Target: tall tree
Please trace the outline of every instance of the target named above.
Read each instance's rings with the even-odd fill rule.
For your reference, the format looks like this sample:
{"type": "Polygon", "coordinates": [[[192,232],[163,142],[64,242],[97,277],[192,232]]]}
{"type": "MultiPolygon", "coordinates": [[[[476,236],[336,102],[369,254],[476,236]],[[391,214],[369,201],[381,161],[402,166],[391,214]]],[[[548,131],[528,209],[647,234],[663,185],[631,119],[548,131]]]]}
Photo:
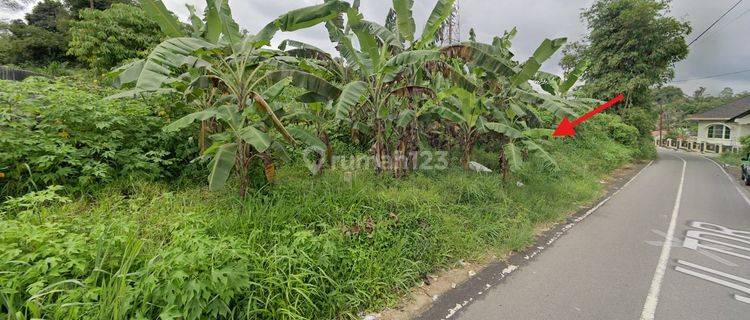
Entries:
{"type": "Polygon", "coordinates": [[[39,27],[48,31],[55,32],[63,31],[63,26],[59,25],[68,19],[69,15],[66,9],[59,1],[53,0],[44,0],[36,5],[30,12],[25,15],[25,18],[28,25],[39,27]]]}
{"type": "Polygon", "coordinates": [[[725,87],[720,93],[720,97],[725,98],[730,98],[734,96],[734,92],[732,88],[728,87],[725,87]]]}
{"type": "Polygon", "coordinates": [[[701,86],[702,87],[700,87],[694,91],[693,98],[697,100],[703,98],[706,92],[706,88],[701,86]]]}
{"type": "Polygon", "coordinates": [[[66,9],[58,0],[44,0],[36,5],[26,16],[26,21],[20,20],[15,20],[0,27],[0,32],[5,32],[7,42],[0,63],[6,63],[21,64],[25,63],[46,64],[52,61],[61,61],[66,59],[67,41],[65,37],[66,25],[69,15],[66,9]]]}
{"type": "Polygon", "coordinates": [[[663,84],[674,77],[674,64],[687,56],[689,50],[684,37],[692,31],[689,23],[680,21],[668,15],[670,4],[670,0],[599,0],[581,14],[582,20],[588,25],[589,33],[585,40],[566,48],[566,56],[560,64],[567,70],[572,70],[576,61],[585,58],[592,62],[584,77],[586,83],[582,89],[594,98],[606,99],[621,93],[626,93],[626,103],[619,108],[637,107],[649,110],[653,101],[651,88],[663,84]]]}

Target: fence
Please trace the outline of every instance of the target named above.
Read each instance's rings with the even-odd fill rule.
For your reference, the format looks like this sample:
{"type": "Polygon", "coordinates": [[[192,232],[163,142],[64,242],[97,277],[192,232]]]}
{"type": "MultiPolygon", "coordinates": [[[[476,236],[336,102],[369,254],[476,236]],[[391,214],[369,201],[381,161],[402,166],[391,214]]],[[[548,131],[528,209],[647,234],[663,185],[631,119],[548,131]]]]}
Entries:
{"type": "MultiPolygon", "coordinates": [[[[739,152],[739,148],[734,146],[730,146],[718,144],[714,144],[705,142],[698,142],[693,139],[683,140],[685,139],[663,139],[660,144],[662,147],[673,148],[680,150],[692,151],[704,153],[717,153],[719,154],[729,152],[739,152]]],[[[659,146],[659,140],[657,137],[654,142],[659,146]]]]}
{"type": "Polygon", "coordinates": [[[0,66],[0,80],[8,80],[21,81],[31,76],[40,76],[41,74],[29,71],[8,67],[4,66],[0,66]]]}

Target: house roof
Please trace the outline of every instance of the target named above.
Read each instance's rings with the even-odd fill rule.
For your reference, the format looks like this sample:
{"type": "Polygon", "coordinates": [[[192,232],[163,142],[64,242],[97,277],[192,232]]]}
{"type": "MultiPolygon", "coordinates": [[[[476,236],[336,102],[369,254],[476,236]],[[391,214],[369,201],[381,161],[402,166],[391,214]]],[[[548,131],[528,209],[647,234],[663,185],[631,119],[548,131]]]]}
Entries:
{"type": "Polygon", "coordinates": [[[732,102],[690,117],[691,120],[721,120],[730,121],[736,118],[741,117],[750,113],[750,96],[736,100],[732,102]]]}

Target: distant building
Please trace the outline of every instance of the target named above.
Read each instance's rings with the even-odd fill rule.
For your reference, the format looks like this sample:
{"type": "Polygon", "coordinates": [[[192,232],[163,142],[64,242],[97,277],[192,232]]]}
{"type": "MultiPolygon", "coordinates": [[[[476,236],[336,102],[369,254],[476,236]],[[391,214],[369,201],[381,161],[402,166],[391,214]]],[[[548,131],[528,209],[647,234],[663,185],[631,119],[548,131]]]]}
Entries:
{"type": "Polygon", "coordinates": [[[689,119],[697,122],[698,126],[697,143],[707,146],[707,149],[718,152],[730,150],[738,150],[741,146],[740,139],[741,137],[750,135],[750,97],[746,97],[727,104],[690,117],[689,119]]]}

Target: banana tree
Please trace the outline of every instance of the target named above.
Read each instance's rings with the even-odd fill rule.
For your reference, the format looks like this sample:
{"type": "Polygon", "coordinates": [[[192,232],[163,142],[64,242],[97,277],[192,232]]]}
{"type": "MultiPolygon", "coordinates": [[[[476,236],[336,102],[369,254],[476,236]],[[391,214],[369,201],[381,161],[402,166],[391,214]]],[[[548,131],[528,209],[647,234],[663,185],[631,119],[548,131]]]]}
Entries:
{"type": "Polygon", "coordinates": [[[359,80],[347,82],[342,89],[342,93],[335,105],[337,117],[348,122],[354,135],[359,132],[358,127],[373,127],[372,148],[377,172],[392,171],[396,176],[400,176],[411,167],[403,161],[404,153],[414,153],[418,147],[418,141],[413,134],[416,119],[411,119],[410,125],[399,126],[398,121],[405,109],[412,111],[403,114],[414,114],[423,97],[434,97],[423,67],[426,62],[440,60],[440,52],[433,48],[435,32],[452,11],[455,0],[439,0],[430,15],[420,38],[415,38],[415,25],[412,13],[413,1],[394,0],[391,20],[395,20],[396,30],[392,30],[372,21],[365,20],[362,14],[358,11],[359,1],[355,1],[352,6],[346,13],[346,24],[343,23],[343,16],[338,20],[333,20],[326,23],[331,40],[337,44],[336,48],[359,80]],[[355,39],[358,43],[359,50],[352,44],[355,39]]]}
{"type": "Polygon", "coordinates": [[[556,162],[535,140],[545,135],[550,136],[552,131],[546,132],[538,129],[520,128],[521,124],[514,123],[496,110],[494,110],[488,98],[483,98],[460,87],[454,87],[439,94],[442,105],[435,108],[436,113],[444,119],[449,121],[458,126],[459,130],[459,142],[462,146],[461,165],[465,170],[469,171],[469,163],[476,144],[480,137],[491,132],[501,134],[504,143],[501,155],[501,166],[505,175],[508,169],[515,171],[520,170],[523,158],[519,150],[540,158],[546,164],[556,168],[556,162]],[[497,119],[491,122],[487,119],[497,119]],[[507,161],[508,165],[504,165],[507,161]]]}
{"type": "Polygon", "coordinates": [[[316,101],[302,104],[296,108],[294,112],[286,115],[281,118],[283,122],[296,125],[288,129],[295,138],[306,144],[311,152],[304,152],[305,157],[313,156],[312,162],[310,166],[311,171],[315,174],[321,174],[324,169],[333,165],[333,160],[334,152],[330,136],[328,132],[328,126],[332,123],[333,115],[332,102],[324,102],[316,101]],[[312,127],[314,131],[313,134],[304,129],[304,127],[312,127]]]}
{"type": "Polygon", "coordinates": [[[590,61],[586,60],[582,60],[577,63],[575,67],[562,78],[556,75],[541,71],[535,76],[534,81],[538,83],[543,90],[552,95],[563,97],[567,97],[569,92],[583,75],[590,65],[590,61]]]}
{"type": "MultiPolygon", "coordinates": [[[[509,50],[511,42],[516,33],[514,29],[501,37],[496,37],[491,44],[487,44],[471,41],[442,48],[441,53],[453,62],[460,61],[464,63],[464,68],[454,68],[454,70],[462,70],[481,84],[475,91],[492,111],[487,117],[489,123],[484,125],[487,130],[500,133],[501,148],[499,159],[503,173],[519,170],[526,154],[537,154],[548,164],[554,166],[554,161],[537,142],[541,131],[550,131],[543,128],[553,124],[542,121],[539,115],[540,110],[545,110],[557,116],[575,116],[581,102],[570,99],[564,95],[555,95],[537,92],[528,81],[538,81],[545,73],[540,71],[542,64],[547,60],[566,42],[565,38],[544,40],[528,60],[522,63],[513,60],[513,55],[509,50]]],[[[578,78],[572,73],[565,82],[561,81],[559,87],[569,90],[578,78]]]]}
{"type": "Polygon", "coordinates": [[[213,145],[205,150],[204,156],[211,156],[209,183],[210,190],[217,190],[224,186],[234,168],[239,176],[240,194],[244,196],[250,183],[249,168],[253,159],[257,158],[263,161],[267,179],[271,180],[275,171],[270,150],[282,144],[273,139],[272,127],[287,143],[295,145],[296,141],[280,120],[271,102],[288,85],[298,86],[318,96],[335,99],[341,91],[320,77],[295,69],[293,64],[287,63],[289,57],[278,51],[263,49],[277,31],[293,31],[323,23],[350,7],[347,2],[333,0],[324,4],[294,10],[272,21],[256,35],[244,35],[233,18],[227,0],[208,0],[202,21],[191,11],[191,28],[185,28],[164,6],[160,0],[141,1],[148,13],[158,22],[165,34],[173,36],[157,46],[144,60],[136,61],[118,69],[118,83],[133,85],[132,89],[112,98],[177,91],[190,101],[199,100],[203,108],[165,128],[169,131],[182,129],[195,121],[218,121],[221,129],[212,134],[213,145]]]}

